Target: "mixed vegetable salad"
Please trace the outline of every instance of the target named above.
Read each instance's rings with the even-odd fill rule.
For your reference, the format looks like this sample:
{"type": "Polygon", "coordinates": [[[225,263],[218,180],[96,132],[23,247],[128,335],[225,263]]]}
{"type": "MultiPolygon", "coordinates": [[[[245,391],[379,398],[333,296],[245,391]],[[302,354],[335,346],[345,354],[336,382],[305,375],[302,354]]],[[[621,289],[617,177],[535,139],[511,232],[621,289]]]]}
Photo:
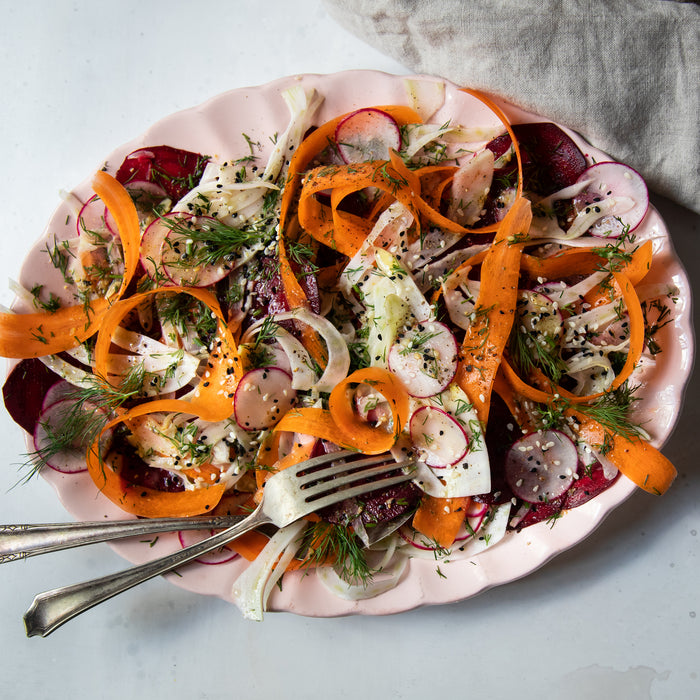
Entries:
{"type": "Polygon", "coordinates": [[[647,189],[638,173],[620,163],[591,163],[567,133],[552,123],[511,124],[486,96],[470,93],[496,113],[503,127],[489,136],[457,123],[431,123],[403,105],[368,106],[319,124],[315,118],[324,96],[297,84],[283,92],[290,120],[265,160],[259,143],[242,133],[243,148],[227,160],[160,144],[138,150],[94,175],[94,197],[75,204],[74,236],[47,239],[44,254],[61,279],[61,288],[14,285],[18,303],[0,315],[0,355],[18,360],[4,385],[5,403],[14,419],[34,437],[29,473],[46,467],[69,473],[87,469],[97,488],[124,511],[142,517],[248,511],[259,499],[270,474],[320,453],[344,449],[418,459],[414,481],[329,508],[286,530],[246,535],[215,556],[218,562],[242,555],[251,562],[235,583],[234,596],[247,616],[260,618],[271,589],[286,569],[313,568],[335,594],[361,600],[397,586],[412,556],[448,561],[470,557],[536,523],[556,520],[625,477],[650,493],[664,493],[676,472],[635,419],[637,390],[661,350],[655,333],[672,319],[676,289],[644,282],[652,263],[652,243],[634,237],[648,207],[647,189]]]}

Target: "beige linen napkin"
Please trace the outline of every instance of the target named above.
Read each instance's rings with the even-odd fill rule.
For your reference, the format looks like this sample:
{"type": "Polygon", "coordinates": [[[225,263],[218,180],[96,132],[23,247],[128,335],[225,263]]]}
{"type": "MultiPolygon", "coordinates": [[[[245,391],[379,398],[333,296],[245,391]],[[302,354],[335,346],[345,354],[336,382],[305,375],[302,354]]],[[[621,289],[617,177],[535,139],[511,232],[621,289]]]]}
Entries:
{"type": "Polygon", "coordinates": [[[463,85],[483,90],[578,131],[594,145],[640,171],[652,190],[700,213],[700,136],[698,126],[700,107],[700,7],[697,3],[657,0],[323,0],[330,14],[345,28],[415,72],[438,75],[463,85]]]}

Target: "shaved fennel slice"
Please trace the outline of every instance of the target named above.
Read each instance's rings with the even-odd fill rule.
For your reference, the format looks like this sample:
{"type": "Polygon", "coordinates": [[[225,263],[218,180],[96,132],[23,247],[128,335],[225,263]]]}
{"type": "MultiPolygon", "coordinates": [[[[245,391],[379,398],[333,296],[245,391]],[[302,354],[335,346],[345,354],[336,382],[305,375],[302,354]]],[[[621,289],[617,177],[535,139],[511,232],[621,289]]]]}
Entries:
{"type": "Polygon", "coordinates": [[[274,586],[280,578],[300,547],[301,541],[301,534],[308,524],[306,520],[300,520],[280,529],[269,541],[255,559],[234,582],[232,593],[233,599],[245,618],[257,621],[262,621],[269,596],[274,586]]]}
{"type": "Polygon", "coordinates": [[[175,391],[187,385],[196,375],[199,364],[199,359],[181,349],[174,348],[142,334],[119,327],[115,330],[112,340],[114,344],[133,354],[109,354],[109,364],[111,371],[123,376],[130,368],[141,365],[146,373],[151,376],[144,383],[144,395],[153,395],[175,391]]]}
{"type": "Polygon", "coordinates": [[[390,546],[383,552],[367,551],[367,557],[373,571],[372,579],[364,582],[357,580],[347,580],[338,573],[337,567],[323,567],[316,570],[316,575],[321,582],[331,593],[345,600],[364,600],[376,597],[396,587],[408,566],[409,558],[407,554],[397,550],[397,540],[393,537],[390,546]],[[369,561],[374,556],[381,556],[380,562],[374,563],[369,561]]]}
{"type": "Polygon", "coordinates": [[[264,179],[274,181],[286,170],[286,163],[291,153],[295,152],[306,132],[310,128],[312,118],[322,103],[324,98],[314,89],[305,89],[298,84],[282,92],[282,96],[290,112],[290,121],[285,131],[277,138],[275,147],[263,175],[264,179]]]}
{"type": "Polygon", "coordinates": [[[407,231],[413,223],[414,217],[402,204],[394,203],[381,214],[373,228],[346,266],[338,281],[338,287],[349,302],[354,302],[354,290],[368,274],[370,274],[375,262],[375,251],[380,248],[395,252],[400,253],[398,243],[401,235],[407,231]]]}
{"type": "Polygon", "coordinates": [[[444,81],[434,79],[414,78],[403,78],[403,84],[410,102],[410,106],[417,112],[423,121],[427,121],[445,104],[446,87],[444,81]]]}
{"type": "Polygon", "coordinates": [[[67,382],[74,386],[87,388],[88,387],[94,386],[94,376],[90,373],[78,368],[56,355],[49,355],[36,358],[46,366],[67,382]]]}
{"type": "Polygon", "coordinates": [[[326,367],[320,378],[307,388],[322,392],[330,392],[340,381],[346,377],[350,366],[350,356],[346,341],[332,323],[322,316],[316,314],[303,307],[300,307],[288,312],[273,315],[273,320],[277,321],[292,320],[301,322],[306,324],[319,333],[326,344],[328,359],[326,367]]]}
{"type": "Polygon", "coordinates": [[[471,325],[480,287],[480,282],[468,278],[471,267],[462,268],[450,275],[442,283],[443,299],[451,321],[460,328],[467,330],[471,325]]]}

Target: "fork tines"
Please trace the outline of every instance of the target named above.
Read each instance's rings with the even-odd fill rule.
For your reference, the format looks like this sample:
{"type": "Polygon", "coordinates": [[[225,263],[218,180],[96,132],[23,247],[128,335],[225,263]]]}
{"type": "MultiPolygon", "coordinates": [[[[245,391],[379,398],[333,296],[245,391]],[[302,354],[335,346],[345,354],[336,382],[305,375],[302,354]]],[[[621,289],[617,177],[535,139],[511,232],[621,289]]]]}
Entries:
{"type": "Polygon", "coordinates": [[[296,474],[307,503],[312,501],[317,508],[323,507],[323,500],[341,489],[345,498],[349,498],[410,480],[415,462],[411,458],[397,462],[391,454],[385,453],[380,455],[368,456],[345,450],[314,458],[303,463],[296,474]]]}

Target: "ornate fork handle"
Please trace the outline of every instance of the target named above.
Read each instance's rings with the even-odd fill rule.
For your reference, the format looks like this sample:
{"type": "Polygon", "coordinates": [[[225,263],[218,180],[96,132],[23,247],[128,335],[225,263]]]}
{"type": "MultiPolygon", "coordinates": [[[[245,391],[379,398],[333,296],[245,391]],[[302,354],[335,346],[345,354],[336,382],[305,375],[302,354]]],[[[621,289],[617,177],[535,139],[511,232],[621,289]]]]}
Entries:
{"type": "Polygon", "coordinates": [[[245,516],[216,516],[203,518],[169,518],[124,520],[99,522],[0,525],[0,563],[18,560],[37,555],[95,543],[130,537],[136,537],[180,530],[198,530],[225,529],[240,521],[245,516]]]}
{"type": "Polygon", "coordinates": [[[236,524],[204,540],[165,556],[105,577],[56,589],[37,595],[24,617],[27,636],[46,636],[58,627],[79,614],[114,596],[156,576],[164,574],[228,543],[245,533],[257,527],[271,522],[259,507],[249,515],[239,519],[236,524]]]}

